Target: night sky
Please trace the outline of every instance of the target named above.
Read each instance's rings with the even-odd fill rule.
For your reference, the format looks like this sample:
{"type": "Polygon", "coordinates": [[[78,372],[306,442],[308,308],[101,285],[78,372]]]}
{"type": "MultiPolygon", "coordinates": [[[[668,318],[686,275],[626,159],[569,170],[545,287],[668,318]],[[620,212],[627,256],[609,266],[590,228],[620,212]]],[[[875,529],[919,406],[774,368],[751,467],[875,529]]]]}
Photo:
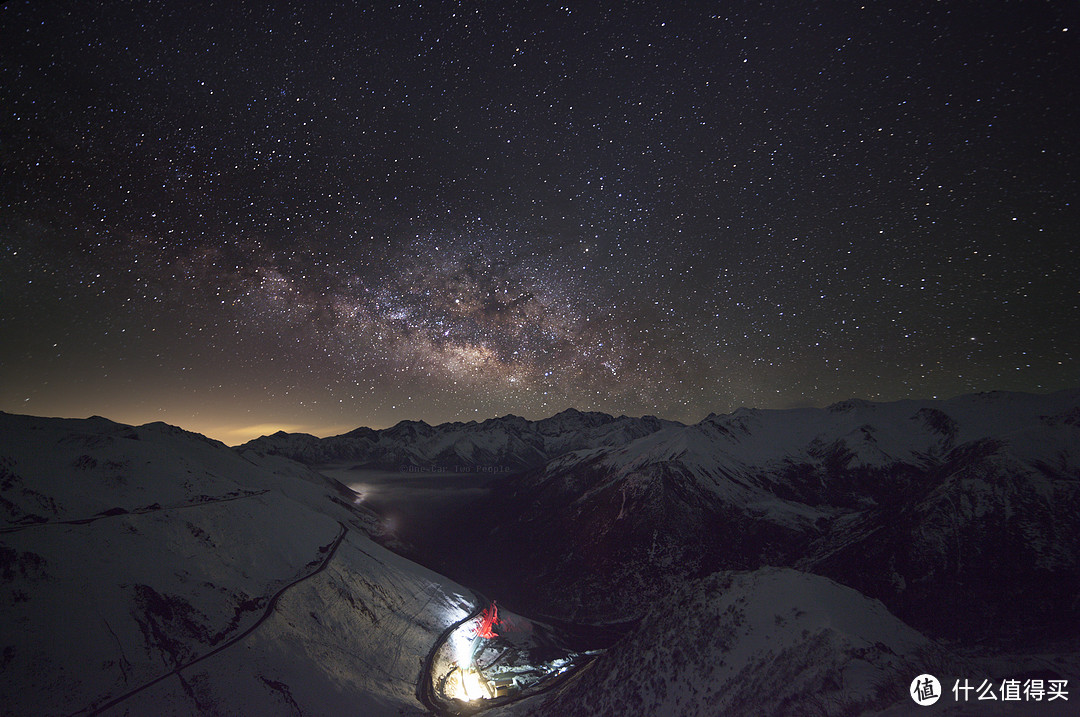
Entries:
{"type": "Polygon", "coordinates": [[[0,410],[40,415],[103,416],[129,423],[163,420],[233,443],[281,428],[323,435],[406,420],[479,420],[510,413],[538,419],[567,408],[698,421],[712,411],[821,405],[844,399],[932,398],[995,389],[1043,392],[1080,385],[1080,4],[1073,2],[795,2],[545,4],[509,2],[341,3],[9,2],[0,7],[0,410]]]}

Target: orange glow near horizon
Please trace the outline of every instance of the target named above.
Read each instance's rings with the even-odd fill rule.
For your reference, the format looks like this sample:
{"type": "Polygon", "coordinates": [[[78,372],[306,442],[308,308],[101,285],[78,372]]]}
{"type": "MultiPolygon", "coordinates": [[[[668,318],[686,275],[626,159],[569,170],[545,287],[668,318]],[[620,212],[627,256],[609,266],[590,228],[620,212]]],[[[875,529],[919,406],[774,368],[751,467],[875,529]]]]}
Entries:
{"type": "MultiPolygon", "coordinates": [[[[322,438],[342,434],[368,424],[361,420],[354,424],[340,423],[317,423],[273,422],[251,423],[240,420],[230,420],[229,416],[212,417],[184,411],[106,410],[100,411],[38,410],[34,411],[26,410],[21,411],[12,406],[0,406],[0,410],[11,413],[31,415],[48,418],[83,419],[93,416],[100,416],[117,423],[136,426],[157,422],[163,422],[222,442],[229,446],[236,446],[261,436],[271,435],[279,431],[290,433],[306,433],[322,438]]],[[[370,426],[378,429],[383,426],[370,426]]]]}

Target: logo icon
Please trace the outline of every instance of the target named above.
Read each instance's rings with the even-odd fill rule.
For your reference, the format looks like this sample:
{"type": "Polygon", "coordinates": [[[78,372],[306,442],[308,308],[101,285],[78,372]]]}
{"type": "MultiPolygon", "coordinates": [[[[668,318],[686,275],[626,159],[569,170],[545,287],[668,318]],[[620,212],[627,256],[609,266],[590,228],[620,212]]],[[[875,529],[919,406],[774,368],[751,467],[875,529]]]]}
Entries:
{"type": "Polygon", "coordinates": [[[941,685],[937,678],[929,674],[921,674],[912,681],[910,691],[913,700],[921,706],[929,706],[934,704],[940,699],[941,693],[941,685]]]}

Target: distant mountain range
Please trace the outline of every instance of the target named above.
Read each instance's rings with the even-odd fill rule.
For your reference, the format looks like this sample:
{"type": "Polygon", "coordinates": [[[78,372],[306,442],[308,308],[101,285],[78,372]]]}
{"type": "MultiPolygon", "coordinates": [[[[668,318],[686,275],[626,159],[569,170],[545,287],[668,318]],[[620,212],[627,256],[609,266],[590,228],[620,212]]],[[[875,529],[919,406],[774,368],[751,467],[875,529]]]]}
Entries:
{"type": "Polygon", "coordinates": [[[310,465],[351,462],[359,467],[393,470],[419,469],[446,472],[509,472],[541,465],[552,458],[577,449],[620,446],[664,428],[678,427],[684,424],[648,416],[640,418],[616,417],[597,412],[585,412],[569,409],[546,419],[533,422],[513,415],[477,422],[453,422],[433,426],[421,421],[403,421],[390,428],[379,430],[361,427],[343,435],[320,439],[309,434],[280,432],[252,440],[237,448],[269,455],[279,455],[310,465]]]}

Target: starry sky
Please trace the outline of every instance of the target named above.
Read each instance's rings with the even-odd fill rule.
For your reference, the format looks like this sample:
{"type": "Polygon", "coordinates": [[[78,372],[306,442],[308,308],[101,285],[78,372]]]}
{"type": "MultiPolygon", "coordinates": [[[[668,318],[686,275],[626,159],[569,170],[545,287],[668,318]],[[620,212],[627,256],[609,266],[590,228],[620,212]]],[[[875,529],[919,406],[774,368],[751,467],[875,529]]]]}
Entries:
{"type": "Polygon", "coordinates": [[[0,8],[0,410],[38,415],[103,416],[129,423],[163,420],[233,443],[283,428],[325,435],[408,420],[480,420],[509,413],[537,419],[568,408],[693,421],[743,405],[770,408],[826,404],[853,397],[877,400],[939,397],[995,389],[1043,392],[1080,385],[1080,147],[1080,3],[1064,1],[574,3],[506,2],[78,2],[10,1],[0,8]]]}

